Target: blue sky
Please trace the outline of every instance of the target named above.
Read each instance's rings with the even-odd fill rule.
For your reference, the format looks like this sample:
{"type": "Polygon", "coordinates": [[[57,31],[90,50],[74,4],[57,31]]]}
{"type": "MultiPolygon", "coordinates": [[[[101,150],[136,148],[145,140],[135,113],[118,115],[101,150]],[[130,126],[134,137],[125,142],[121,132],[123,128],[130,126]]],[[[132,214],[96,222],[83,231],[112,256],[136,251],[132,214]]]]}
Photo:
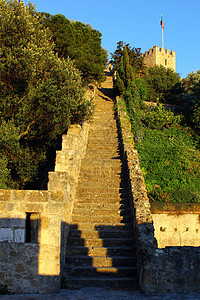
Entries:
{"type": "MultiPolygon", "coordinates": [[[[105,0],[98,1],[92,0],[34,0],[31,2],[36,4],[36,9],[41,12],[47,12],[51,14],[63,14],[66,18],[80,21],[86,24],[90,24],[94,29],[99,30],[102,34],[102,46],[113,54],[116,48],[117,42],[121,40],[131,45],[131,47],[141,48],[142,53],[156,45],[162,47],[162,38],[160,22],[162,14],[164,21],[164,43],[165,49],[176,51],[176,71],[184,78],[192,71],[196,71],[200,69],[200,47],[199,28],[200,0],[105,0]]],[[[25,1],[26,5],[29,2],[25,1]]]]}

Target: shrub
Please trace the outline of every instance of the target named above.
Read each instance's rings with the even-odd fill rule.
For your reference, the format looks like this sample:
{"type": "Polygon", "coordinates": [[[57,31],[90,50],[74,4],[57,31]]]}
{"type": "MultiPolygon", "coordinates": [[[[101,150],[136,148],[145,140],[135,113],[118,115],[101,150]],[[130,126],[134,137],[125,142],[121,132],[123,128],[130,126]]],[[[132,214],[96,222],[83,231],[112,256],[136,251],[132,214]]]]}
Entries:
{"type": "Polygon", "coordinates": [[[175,116],[173,112],[169,110],[166,110],[163,106],[158,104],[156,107],[152,108],[148,108],[148,107],[143,110],[143,113],[142,122],[144,122],[145,126],[152,129],[161,129],[165,127],[170,127],[168,126],[180,124],[181,120],[181,119],[180,115],[175,116]]]}

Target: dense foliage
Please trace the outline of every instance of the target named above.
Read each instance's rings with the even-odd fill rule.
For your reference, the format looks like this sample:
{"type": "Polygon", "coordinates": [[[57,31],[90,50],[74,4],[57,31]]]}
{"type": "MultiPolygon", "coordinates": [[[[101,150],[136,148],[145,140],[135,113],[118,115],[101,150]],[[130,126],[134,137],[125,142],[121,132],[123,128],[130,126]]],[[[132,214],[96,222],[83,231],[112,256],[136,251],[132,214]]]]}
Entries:
{"type": "Polygon", "coordinates": [[[198,73],[191,72],[185,79],[182,80],[182,84],[180,93],[176,94],[174,98],[174,103],[178,105],[183,113],[185,117],[185,119],[188,125],[192,127],[199,136],[200,126],[200,70],[196,72],[198,73]]]}
{"type": "Polygon", "coordinates": [[[101,47],[101,33],[91,27],[91,25],[86,25],[78,21],[72,21],[68,20],[65,16],[59,14],[53,16],[49,14],[41,13],[43,14],[38,14],[42,17],[42,21],[46,27],[50,28],[53,34],[53,39],[55,43],[54,51],[59,54],[58,56],[66,59],[69,57],[74,60],[76,67],[81,71],[82,77],[86,83],[93,81],[101,82],[104,81],[104,70],[107,63],[107,54],[106,50],[101,47]]]}
{"type": "Polygon", "coordinates": [[[137,72],[141,73],[144,71],[143,56],[142,58],[141,48],[134,48],[136,47],[131,48],[129,44],[124,43],[123,41],[119,41],[117,44],[117,48],[113,54],[111,54],[111,58],[112,58],[110,62],[113,64],[115,70],[116,70],[121,62],[121,58],[123,57],[125,47],[128,54],[129,60],[129,64],[137,70],[137,72]]]}
{"type": "Polygon", "coordinates": [[[89,105],[83,97],[84,93],[80,73],[74,66],[70,59],[61,59],[53,52],[54,46],[50,30],[45,28],[42,24],[38,15],[35,10],[33,5],[26,6],[23,2],[16,0],[0,0],[0,164],[1,168],[0,181],[0,188],[22,188],[36,176],[38,167],[45,159],[47,148],[67,129],[71,122],[78,122],[88,117],[90,112],[89,105]]]}
{"type": "Polygon", "coordinates": [[[172,102],[175,94],[179,94],[181,89],[181,80],[178,74],[176,73],[171,69],[167,69],[163,66],[162,65],[158,66],[156,64],[156,66],[148,68],[146,68],[145,76],[145,80],[147,85],[148,91],[147,101],[155,101],[162,103],[168,103],[172,102]]]}
{"type": "Polygon", "coordinates": [[[139,153],[141,167],[143,171],[149,197],[151,201],[167,202],[200,202],[200,156],[198,148],[198,139],[191,128],[182,126],[185,119],[180,115],[176,115],[171,111],[164,108],[157,100],[167,100],[171,102],[170,94],[172,90],[176,90],[174,97],[174,103],[178,103],[177,100],[186,99],[190,104],[190,116],[195,128],[198,128],[199,108],[199,81],[195,75],[195,79],[188,78],[181,83],[179,77],[173,71],[160,67],[155,67],[145,71],[148,75],[148,79],[131,66],[127,49],[125,47],[120,58],[117,62],[115,68],[117,72],[115,81],[116,89],[125,103],[131,120],[133,133],[135,138],[135,146],[139,153]],[[150,100],[156,103],[153,105],[143,100],[150,100]],[[187,82],[191,80],[192,84],[187,82]]]}

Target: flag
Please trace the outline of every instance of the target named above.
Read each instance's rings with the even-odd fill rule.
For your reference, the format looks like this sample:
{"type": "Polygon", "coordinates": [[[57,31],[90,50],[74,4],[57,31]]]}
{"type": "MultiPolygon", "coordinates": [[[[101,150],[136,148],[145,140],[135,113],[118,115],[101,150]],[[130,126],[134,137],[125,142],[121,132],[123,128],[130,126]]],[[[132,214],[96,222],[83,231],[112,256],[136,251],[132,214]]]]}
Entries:
{"type": "Polygon", "coordinates": [[[163,16],[164,15],[161,15],[161,19],[160,24],[162,28],[163,29],[164,29],[163,16]]]}

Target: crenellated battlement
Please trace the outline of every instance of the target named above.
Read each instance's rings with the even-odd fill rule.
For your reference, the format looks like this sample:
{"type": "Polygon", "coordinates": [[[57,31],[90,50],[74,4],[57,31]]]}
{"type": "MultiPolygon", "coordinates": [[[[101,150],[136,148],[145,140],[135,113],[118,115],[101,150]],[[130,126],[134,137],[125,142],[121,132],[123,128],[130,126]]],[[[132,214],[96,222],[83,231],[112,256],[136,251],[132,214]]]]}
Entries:
{"type": "Polygon", "coordinates": [[[165,50],[163,47],[159,48],[159,46],[154,46],[154,47],[149,49],[149,51],[145,51],[145,54],[143,54],[144,60],[144,64],[148,67],[152,67],[156,65],[163,65],[164,67],[174,69],[172,70],[176,71],[175,61],[175,57],[176,55],[175,51],[171,51],[168,49],[165,50]]]}

